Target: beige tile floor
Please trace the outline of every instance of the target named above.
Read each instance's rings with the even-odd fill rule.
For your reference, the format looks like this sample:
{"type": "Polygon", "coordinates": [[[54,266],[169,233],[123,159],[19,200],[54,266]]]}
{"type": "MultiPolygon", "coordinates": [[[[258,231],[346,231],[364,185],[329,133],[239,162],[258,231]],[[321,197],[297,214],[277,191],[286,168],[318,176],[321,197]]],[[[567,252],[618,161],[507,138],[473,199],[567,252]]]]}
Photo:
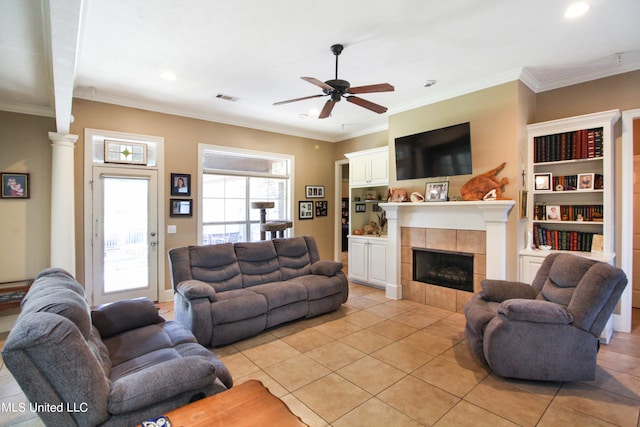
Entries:
{"type": "MultiPolygon", "coordinates": [[[[260,380],[310,426],[535,426],[640,426],[640,310],[634,309],[634,331],[630,334],[616,333],[611,343],[600,348],[596,381],[574,383],[555,383],[506,380],[496,376],[472,360],[466,346],[463,315],[407,301],[395,301],[386,299],[382,290],[351,284],[349,301],[336,312],[278,327],[247,340],[213,350],[228,366],[237,384],[250,379],[260,380]]],[[[6,368],[0,369],[0,404],[27,401],[6,368]]],[[[0,425],[41,426],[41,422],[31,414],[14,414],[6,412],[0,414],[0,425]]],[[[166,318],[173,318],[172,303],[161,304],[161,311],[166,318]]],[[[6,334],[0,337],[0,346],[5,342],[6,334]]]]}

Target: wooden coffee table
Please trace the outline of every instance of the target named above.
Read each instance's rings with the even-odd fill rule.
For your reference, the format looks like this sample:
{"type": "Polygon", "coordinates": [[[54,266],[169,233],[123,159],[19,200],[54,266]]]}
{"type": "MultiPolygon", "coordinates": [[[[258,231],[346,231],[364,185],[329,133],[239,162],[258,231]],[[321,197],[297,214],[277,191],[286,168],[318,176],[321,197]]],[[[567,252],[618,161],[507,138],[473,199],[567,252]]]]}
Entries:
{"type": "Polygon", "coordinates": [[[279,399],[270,393],[259,380],[250,380],[228,390],[205,398],[176,409],[164,415],[169,418],[172,427],[215,426],[244,426],[258,427],[262,426],[269,427],[307,426],[279,399]]]}

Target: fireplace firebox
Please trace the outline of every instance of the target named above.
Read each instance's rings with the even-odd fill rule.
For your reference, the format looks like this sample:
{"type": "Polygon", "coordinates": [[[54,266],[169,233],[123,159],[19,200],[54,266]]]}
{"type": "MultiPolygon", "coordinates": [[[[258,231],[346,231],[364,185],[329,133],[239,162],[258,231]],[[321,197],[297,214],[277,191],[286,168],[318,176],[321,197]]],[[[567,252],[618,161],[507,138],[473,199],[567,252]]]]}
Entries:
{"type": "Polygon", "coordinates": [[[420,282],[468,292],[473,292],[474,287],[473,254],[461,252],[416,248],[412,248],[413,254],[413,280],[420,282]]]}

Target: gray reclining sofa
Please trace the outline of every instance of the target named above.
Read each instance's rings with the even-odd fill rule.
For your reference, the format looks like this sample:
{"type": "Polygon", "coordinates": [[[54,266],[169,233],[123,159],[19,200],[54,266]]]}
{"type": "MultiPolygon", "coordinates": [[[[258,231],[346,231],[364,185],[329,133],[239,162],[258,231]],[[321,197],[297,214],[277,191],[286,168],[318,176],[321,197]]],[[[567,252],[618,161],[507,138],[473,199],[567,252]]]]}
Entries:
{"type": "Polygon", "coordinates": [[[232,388],[232,379],[227,368],[213,353],[196,342],[192,334],[176,321],[166,321],[158,315],[158,308],[149,299],[140,299],[121,301],[101,307],[92,312],[84,297],[83,287],[68,273],[59,269],[49,269],[40,273],[23,300],[20,314],[8,337],[2,352],[4,362],[45,424],[51,426],[139,425],[142,421],[157,417],[171,410],[208,395],[232,388]]]}
{"type": "Polygon", "coordinates": [[[181,247],[169,250],[174,298],[175,318],[192,331],[201,344],[213,346],[223,345],[255,335],[268,328],[296,319],[315,316],[335,310],[348,298],[348,281],[342,270],[342,263],[319,259],[319,252],[314,238],[309,236],[254,242],[228,243],[214,245],[181,247]]]}

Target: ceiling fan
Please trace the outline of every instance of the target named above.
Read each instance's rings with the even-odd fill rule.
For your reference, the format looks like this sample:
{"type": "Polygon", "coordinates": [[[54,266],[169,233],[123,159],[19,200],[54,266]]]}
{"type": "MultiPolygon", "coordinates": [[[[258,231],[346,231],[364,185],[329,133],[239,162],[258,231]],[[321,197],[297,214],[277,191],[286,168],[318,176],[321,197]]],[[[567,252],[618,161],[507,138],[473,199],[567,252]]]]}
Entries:
{"type": "Polygon", "coordinates": [[[353,95],[356,94],[382,92],[394,91],[394,87],[388,83],[351,87],[349,82],[338,78],[338,58],[344,47],[342,44],[336,44],[331,46],[331,50],[336,57],[335,74],[335,79],[324,82],[312,77],[300,77],[304,80],[321,88],[324,93],[274,103],[273,105],[280,105],[318,97],[330,96],[319,115],[320,119],[326,118],[330,116],[335,104],[343,98],[350,102],[370,110],[379,114],[385,113],[387,108],[353,95]]]}

